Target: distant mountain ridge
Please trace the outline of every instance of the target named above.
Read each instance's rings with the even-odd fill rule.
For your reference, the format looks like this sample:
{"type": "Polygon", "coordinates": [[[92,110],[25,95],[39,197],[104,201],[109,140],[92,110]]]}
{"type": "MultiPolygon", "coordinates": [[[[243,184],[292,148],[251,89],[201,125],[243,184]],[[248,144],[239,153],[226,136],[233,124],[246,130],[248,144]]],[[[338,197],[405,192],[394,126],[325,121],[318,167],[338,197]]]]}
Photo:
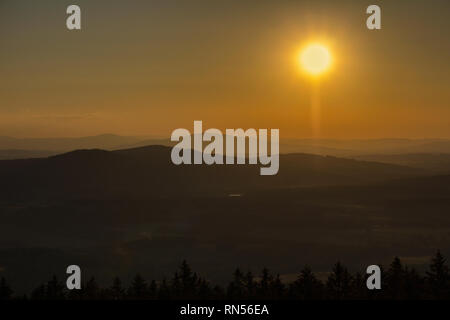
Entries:
{"type": "MultiPolygon", "coordinates": [[[[300,139],[280,138],[280,153],[304,153],[335,156],[340,157],[353,157],[371,155],[417,154],[422,153],[432,154],[445,153],[450,153],[450,139],[351,139],[347,140],[329,139],[300,139]]],[[[176,144],[168,138],[137,136],[123,136],[112,134],[101,134],[103,135],[69,138],[16,138],[0,136],[0,159],[15,159],[48,156],[79,149],[97,149],[114,150],[141,147],[151,145],[159,145],[172,146],[176,144]]]]}
{"type": "Polygon", "coordinates": [[[76,149],[102,148],[104,149],[115,148],[124,145],[135,143],[141,139],[137,137],[130,137],[111,134],[102,134],[102,135],[68,138],[70,137],[56,138],[16,138],[0,136],[0,149],[40,150],[48,150],[58,152],[70,151],[76,149]]]}

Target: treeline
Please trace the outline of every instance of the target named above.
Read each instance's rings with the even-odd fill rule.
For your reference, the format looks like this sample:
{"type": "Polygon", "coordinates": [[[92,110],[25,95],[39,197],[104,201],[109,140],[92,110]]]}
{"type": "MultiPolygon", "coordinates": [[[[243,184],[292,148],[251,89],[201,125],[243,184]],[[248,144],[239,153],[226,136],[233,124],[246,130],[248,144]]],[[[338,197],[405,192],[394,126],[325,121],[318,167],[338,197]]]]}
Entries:
{"type": "Polygon", "coordinates": [[[185,260],[172,277],[158,282],[154,280],[149,282],[138,274],[129,286],[125,286],[119,278],[115,278],[110,286],[106,288],[101,288],[93,277],[82,285],[82,290],[67,290],[65,284],[54,276],[47,282],[34,289],[29,296],[21,297],[14,296],[11,287],[4,278],[0,278],[0,299],[64,300],[96,300],[100,299],[117,300],[189,300],[220,300],[224,299],[237,300],[247,300],[258,299],[277,300],[284,299],[289,300],[298,299],[302,300],[317,299],[345,300],[356,299],[450,299],[450,275],[446,260],[439,251],[432,258],[427,272],[423,275],[419,274],[416,270],[403,264],[397,256],[387,269],[382,271],[382,290],[368,290],[366,286],[367,275],[360,273],[352,274],[342,263],[337,262],[334,266],[326,281],[320,281],[309,267],[305,266],[300,272],[296,281],[287,284],[282,281],[279,275],[273,274],[264,268],[260,274],[256,275],[236,269],[231,280],[228,285],[224,287],[212,284],[193,271],[185,260]]]}

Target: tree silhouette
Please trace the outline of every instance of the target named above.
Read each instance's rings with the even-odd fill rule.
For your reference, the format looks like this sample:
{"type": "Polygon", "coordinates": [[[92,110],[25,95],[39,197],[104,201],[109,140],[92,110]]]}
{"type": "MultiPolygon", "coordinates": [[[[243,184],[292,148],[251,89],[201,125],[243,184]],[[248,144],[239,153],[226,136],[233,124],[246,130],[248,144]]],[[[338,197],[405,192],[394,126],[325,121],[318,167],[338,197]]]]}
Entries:
{"type": "Polygon", "coordinates": [[[119,277],[115,277],[113,280],[113,284],[112,285],[109,289],[108,295],[111,299],[115,300],[119,300],[124,299],[125,295],[125,290],[122,285],[122,283],[119,277]]]}
{"type": "MultiPolygon", "coordinates": [[[[89,299],[111,299],[115,300],[126,299],[158,299],[162,300],[179,299],[187,300],[228,299],[236,300],[257,299],[300,299],[304,300],[319,299],[425,299],[445,299],[450,297],[450,271],[442,254],[438,251],[432,259],[425,277],[409,266],[403,265],[399,258],[395,257],[386,272],[382,272],[382,290],[368,290],[366,286],[367,275],[360,273],[352,274],[338,261],[333,267],[324,285],[315,275],[309,266],[304,266],[295,282],[284,284],[279,275],[273,276],[267,268],[263,269],[259,277],[255,277],[250,270],[244,275],[239,268],[234,271],[233,276],[226,289],[218,285],[213,286],[207,281],[194,272],[186,261],[182,263],[169,282],[165,277],[161,282],[151,281],[149,285],[139,273],[134,277],[128,289],[124,289],[121,280],[117,277],[113,279],[112,286],[106,289],[102,289],[93,277],[79,290],[66,290],[64,284],[54,276],[48,281],[36,287],[31,293],[31,300],[53,300],[68,299],[72,300],[89,299]]],[[[11,299],[13,291],[5,279],[0,278],[0,299],[11,299]]]]}
{"type": "Polygon", "coordinates": [[[300,275],[296,281],[292,284],[291,290],[294,297],[304,300],[318,299],[322,298],[323,290],[323,285],[315,276],[309,266],[305,266],[301,271],[300,275]]]}
{"type": "Polygon", "coordinates": [[[182,286],[179,274],[177,273],[179,272],[175,272],[174,276],[172,280],[170,293],[172,297],[172,298],[179,299],[181,296],[182,290],[182,286]]]}
{"type": "Polygon", "coordinates": [[[275,278],[271,283],[270,288],[272,295],[271,297],[274,299],[280,299],[284,298],[285,294],[285,286],[282,282],[279,274],[277,274],[275,278]]]}
{"type": "Polygon", "coordinates": [[[271,285],[273,280],[273,276],[272,276],[267,268],[262,269],[261,279],[258,288],[258,297],[263,298],[270,298],[271,293],[270,290],[271,285]]]}
{"type": "Polygon", "coordinates": [[[238,267],[233,274],[233,279],[228,286],[227,290],[227,294],[228,298],[233,299],[240,299],[244,297],[245,287],[245,283],[244,276],[238,267]]]}
{"type": "Polygon", "coordinates": [[[169,300],[171,297],[171,291],[166,279],[167,278],[164,278],[161,283],[159,287],[158,295],[158,299],[163,300],[169,300]]]}
{"type": "Polygon", "coordinates": [[[143,299],[147,298],[147,284],[144,278],[139,274],[137,274],[134,278],[130,287],[128,290],[128,297],[132,299],[143,299]]]}
{"type": "Polygon", "coordinates": [[[221,286],[217,285],[216,284],[212,290],[212,297],[217,300],[221,299],[225,299],[226,298],[226,294],[224,289],[221,286]]]}
{"type": "Polygon", "coordinates": [[[203,279],[200,279],[199,281],[197,297],[202,300],[210,299],[215,298],[214,294],[211,289],[209,282],[203,279]]]}
{"type": "Polygon", "coordinates": [[[180,291],[179,293],[181,298],[187,299],[192,298],[195,296],[197,289],[198,284],[198,280],[199,280],[195,272],[194,274],[191,269],[186,260],[183,260],[183,261],[180,267],[179,275],[180,287],[180,291]]]}
{"type": "Polygon", "coordinates": [[[429,271],[426,272],[426,277],[431,293],[432,297],[436,299],[444,299],[450,297],[450,278],[449,269],[446,264],[446,260],[440,252],[439,250],[432,259],[429,267],[429,271]]]}
{"type": "Polygon", "coordinates": [[[11,288],[6,281],[6,280],[3,276],[0,280],[0,300],[6,300],[11,299],[13,292],[11,288]]]}
{"type": "Polygon", "coordinates": [[[331,299],[341,300],[342,299],[346,299],[350,298],[352,281],[352,276],[344,266],[338,261],[334,266],[332,272],[329,276],[326,283],[328,294],[331,299]]]}
{"type": "Polygon", "coordinates": [[[83,294],[85,298],[91,300],[95,300],[100,299],[100,289],[94,277],[91,277],[88,281],[85,286],[85,290],[84,290],[83,294]]]}
{"type": "Polygon", "coordinates": [[[53,300],[61,300],[65,298],[65,288],[64,284],[57,279],[56,275],[54,275],[47,283],[44,290],[45,290],[44,295],[46,299],[53,300]]]}
{"type": "Polygon", "coordinates": [[[417,272],[414,268],[410,268],[406,266],[405,265],[405,269],[404,276],[405,274],[404,289],[405,299],[412,299],[414,300],[421,299],[423,296],[425,288],[424,284],[424,280],[417,272]]]}
{"type": "Polygon", "coordinates": [[[405,297],[405,284],[406,276],[405,271],[401,262],[399,258],[395,257],[388,270],[386,276],[386,287],[387,297],[391,299],[401,299],[405,297]]]}
{"type": "Polygon", "coordinates": [[[34,289],[31,294],[31,299],[34,300],[41,300],[46,299],[46,286],[43,284],[34,289]]]}
{"type": "Polygon", "coordinates": [[[152,280],[152,281],[149,286],[148,291],[148,295],[149,299],[156,299],[158,295],[158,288],[157,284],[155,280],[152,280]]]}
{"type": "Polygon", "coordinates": [[[244,282],[245,291],[245,295],[247,299],[251,299],[255,297],[256,295],[257,288],[257,284],[251,271],[248,271],[243,280],[244,282]]]}
{"type": "Polygon", "coordinates": [[[367,290],[368,292],[366,284],[367,276],[363,276],[360,272],[357,272],[352,278],[351,285],[350,298],[353,299],[358,299],[358,300],[371,298],[369,297],[367,290]]]}

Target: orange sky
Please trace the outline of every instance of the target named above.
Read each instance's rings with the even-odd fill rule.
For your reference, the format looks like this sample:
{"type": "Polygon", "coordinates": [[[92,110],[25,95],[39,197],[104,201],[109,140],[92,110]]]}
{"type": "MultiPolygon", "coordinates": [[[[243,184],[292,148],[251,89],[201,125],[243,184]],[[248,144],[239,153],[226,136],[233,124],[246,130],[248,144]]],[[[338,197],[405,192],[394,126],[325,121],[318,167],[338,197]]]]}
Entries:
{"type": "Polygon", "coordinates": [[[178,127],[192,128],[193,120],[203,120],[204,127],[233,128],[279,128],[281,137],[312,137],[311,110],[312,80],[300,72],[296,59],[299,48],[309,41],[322,41],[328,45],[333,55],[333,70],[320,79],[321,138],[450,137],[450,20],[446,17],[450,8],[448,0],[382,2],[382,31],[368,31],[365,26],[365,1],[183,1],[77,1],[82,10],[82,31],[67,31],[65,27],[65,9],[72,1],[42,1],[2,0],[0,8],[0,135],[24,137],[77,136],[110,133],[125,135],[151,134],[167,136],[178,127]]]}

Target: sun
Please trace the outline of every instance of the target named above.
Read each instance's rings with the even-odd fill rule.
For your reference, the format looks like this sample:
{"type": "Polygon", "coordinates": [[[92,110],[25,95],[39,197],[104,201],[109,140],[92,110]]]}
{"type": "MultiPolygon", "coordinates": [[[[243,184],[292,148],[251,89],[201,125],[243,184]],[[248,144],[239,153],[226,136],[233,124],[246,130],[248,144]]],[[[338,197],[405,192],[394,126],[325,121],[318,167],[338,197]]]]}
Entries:
{"type": "Polygon", "coordinates": [[[332,58],[330,52],[327,47],[321,44],[317,43],[313,43],[308,45],[300,52],[299,59],[300,64],[303,69],[307,72],[312,75],[317,76],[323,73],[329,69],[332,62],[332,58]]]}

